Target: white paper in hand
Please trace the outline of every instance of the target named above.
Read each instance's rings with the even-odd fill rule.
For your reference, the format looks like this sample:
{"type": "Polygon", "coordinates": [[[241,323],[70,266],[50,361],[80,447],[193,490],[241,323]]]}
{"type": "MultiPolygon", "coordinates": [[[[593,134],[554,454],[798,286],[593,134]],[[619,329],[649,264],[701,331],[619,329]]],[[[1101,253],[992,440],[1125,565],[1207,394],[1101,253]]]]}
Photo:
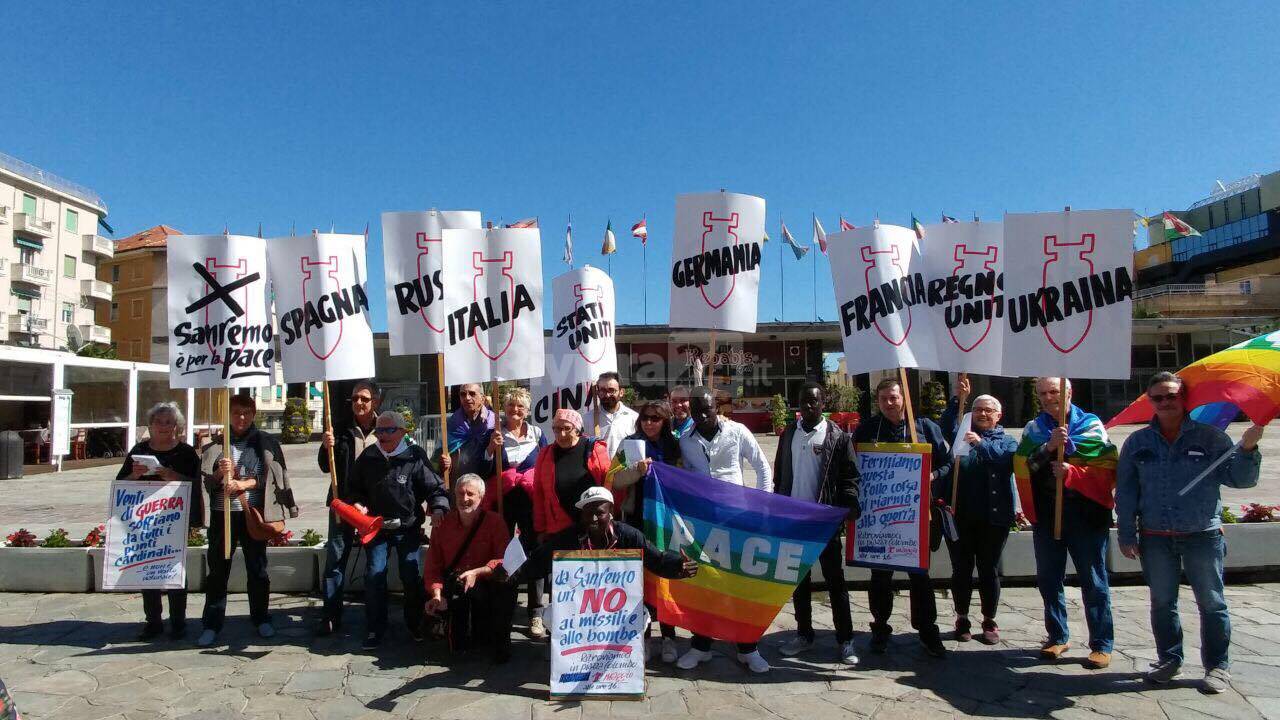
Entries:
{"type": "Polygon", "coordinates": [[[645,447],[645,441],[638,439],[623,439],[622,445],[625,461],[628,467],[634,466],[638,462],[646,458],[645,447]]]}
{"type": "Polygon", "coordinates": [[[131,456],[134,463],[145,467],[148,473],[155,473],[162,465],[156,456],[148,454],[135,454],[131,456]]]}
{"type": "Polygon", "coordinates": [[[502,560],[503,568],[509,576],[515,574],[526,561],[527,557],[519,538],[518,531],[511,539],[504,552],[502,560]]]}
{"type": "Polygon", "coordinates": [[[952,444],[952,452],[954,457],[960,457],[967,456],[971,450],[971,446],[963,440],[964,436],[971,431],[971,427],[972,413],[966,413],[959,424],[956,435],[952,444]]]}

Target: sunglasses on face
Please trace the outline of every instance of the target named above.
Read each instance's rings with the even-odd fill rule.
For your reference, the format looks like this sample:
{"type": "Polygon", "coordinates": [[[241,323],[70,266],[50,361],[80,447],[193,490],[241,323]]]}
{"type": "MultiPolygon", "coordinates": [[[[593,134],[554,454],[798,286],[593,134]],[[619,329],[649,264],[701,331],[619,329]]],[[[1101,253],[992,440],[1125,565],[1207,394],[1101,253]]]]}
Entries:
{"type": "Polygon", "coordinates": [[[647,422],[662,422],[662,418],[658,416],[646,415],[641,418],[642,421],[647,422]]]}
{"type": "Polygon", "coordinates": [[[1160,403],[1178,399],[1178,394],[1162,394],[1150,395],[1148,396],[1151,402],[1156,403],[1160,403]]]}
{"type": "Polygon", "coordinates": [[[400,428],[390,427],[378,427],[373,430],[373,432],[378,435],[390,435],[394,434],[400,430],[400,428]]]}
{"type": "Polygon", "coordinates": [[[352,403],[359,403],[363,404],[372,402],[372,398],[368,397],[357,396],[351,398],[352,403]]]}

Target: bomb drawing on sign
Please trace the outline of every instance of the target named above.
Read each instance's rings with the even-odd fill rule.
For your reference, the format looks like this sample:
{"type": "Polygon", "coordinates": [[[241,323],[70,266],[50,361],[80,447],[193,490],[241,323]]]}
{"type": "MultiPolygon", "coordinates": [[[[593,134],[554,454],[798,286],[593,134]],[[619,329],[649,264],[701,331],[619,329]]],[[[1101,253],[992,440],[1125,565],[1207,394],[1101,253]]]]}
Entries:
{"type": "MultiPolygon", "coordinates": [[[[575,303],[579,315],[599,317],[607,315],[603,304],[603,290],[599,285],[592,287],[584,287],[577,283],[573,288],[575,303]],[[589,308],[595,312],[589,313],[583,311],[589,308]]],[[[590,343],[589,339],[594,335],[586,333],[586,328],[582,328],[576,341],[572,339],[570,341],[575,347],[576,352],[589,363],[595,364],[602,360],[606,349],[605,343],[590,343]]]]}
{"type": "Polygon", "coordinates": [[[872,299],[872,311],[873,323],[880,335],[888,342],[896,346],[902,345],[907,339],[910,333],[912,324],[912,312],[910,304],[897,311],[904,312],[906,317],[905,323],[900,320],[895,320],[894,310],[903,305],[900,295],[900,282],[907,276],[900,263],[899,247],[895,245],[883,250],[873,250],[871,246],[865,245],[860,248],[862,260],[865,264],[864,279],[868,297],[872,299]],[[887,277],[887,282],[878,285],[873,278],[873,274],[877,277],[887,277]],[[875,297],[887,306],[878,310],[874,305],[875,297]],[[882,297],[883,293],[875,291],[883,289],[888,291],[889,297],[882,297]]]}
{"type": "Polygon", "coordinates": [[[439,334],[444,332],[444,328],[435,326],[429,317],[427,311],[427,306],[434,302],[443,300],[443,288],[439,274],[440,270],[431,270],[429,256],[433,249],[436,253],[440,252],[441,238],[429,238],[425,232],[417,232],[416,237],[416,245],[419,251],[416,258],[418,275],[423,285],[418,312],[423,321],[430,329],[439,334]]]}
{"type": "MultiPolygon", "coordinates": [[[[739,241],[737,230],[739,223],[739,214],[735,212],[724,218],[715,217],[713,212],[707,210],[703,215],[703,232],[701,242],[702,254],[719,253],[722,248],[733,248],[739,241]]],[[[731,297],[736,286],[736,273],[729,273],[708,280],[700,286],[701,295],[710,307],[718,309],[731,297]]]]}
{"type": "Polygon", "coordinates": [[[972,298],[952,297],[948,304],[948,331],[953,342],[962,352],[971,352],[987,338],[993,325],[991,305],[994,299],[994,286],[989,294],[977,289],[985,289],[982,281],[974,282],[975,278],[995,273],[999,254],[999,246],[985,246],[980,250],[969,250],[966,244],[957,244],[954,249],[955,264],[952,274],[964,278],[969,278],[969,286],[976,288],[972,298]],[[955,318],[960,318],[961,323],[952,323],[953,313],[955,318]]]}
{"type": "MultiPolygon", "coordinates": [[[[1051,306],[1056,308],[1063,299],[1059,297],[1064,286],[1073,285],[1078,278],[1086,278],[1094,274],[1094,264],[1090,256],[1095,250],[1095,233],[1083,233],[1078,241],[1062,241],[1055,235],[1045,235],[1043,245],[1045,260],[1043,265],[1041,289],[1044,294],[1040,301],[1047,314],[1051,306]]],[[[1070,353],[1084,341],[1092,327],[1093,309],[1091,305],[1087,310],[1072,313],[1065,317],[1054,317],[1053,322],[1045,322],[1043,328],[1047,340],[1055,349],[1064,354],[1070,353]]]]}
{"type": "MultiPolygon", "coordinates": [[[[209,302],[204,307],[204,326],[215,327],[239,318],[243,317],[239,324],[246,331],[250,323],[248,312],[248,283],[234,283],[234,281],[244,279],[248,272],[246,258],[234,258],[234,264],[220,263],[217,258],[206,258],[204,265],[206,283],[204,287],[205,297],[218,296],[223,302],[209,302]]],[[[217,358],[220,354],[215,341],[218,336],[211,332],[206,343],[211,355],[217,358]]],[[[241,332],[240,350],[244,349],[248,342],[248,332],[241,332]]],[[[224,333],[222,337],[229,337],[230,333],[224,333]]],[[[200,272],[198,265],[195,269],[200,272]]]]}
{"type": "MultiPolygon", "coordinates": [[[[338,277],[339,267],[337,256],[329,256],[324,262],[303,256],[300,260],[300,269],[302,276],[302,294],[304,306],[313,307],[323,314],[324,300],[338,297],[341,290],[338,277]]],[[[336,313],[337,335],[327,332],[322,325],[319,333],[305,332],[305,340],[312,355],[321,360],[329,358],[337,348],[341,341],[343,329],[343,313],[336,313]]]]}
{"type": "Polygon", "coordinates": [[[501,274],[502,278],[499,282],[502,289],[498,301],[501,305],[497,313],[497,322],[486,323],[486,331],[483,341],[479,332],[474,333],[475,342],[482,353],[491,360],[496,360],[504,355],[510,347],[514,337],[515,326],[511,321],[515,316],[516,287],[514,279],[510,272],[514,266],[513,252],[506,251],[501,258],[485,258],[481,252],[473,252],[473,268],[476,272],[473,278],[474,298],[477,304],[483,301],[490,319],[495,316],[492,306],[493,298],[489,297],[487,291],[495,275],[501,274]],[[500,346],[501,350],[490,352],[495,346],[500,346]],[[496,340],[491,334],[495,332],[500,333],[496,340]],[[505,341],[500,335],[505,334],[505,341]]]}

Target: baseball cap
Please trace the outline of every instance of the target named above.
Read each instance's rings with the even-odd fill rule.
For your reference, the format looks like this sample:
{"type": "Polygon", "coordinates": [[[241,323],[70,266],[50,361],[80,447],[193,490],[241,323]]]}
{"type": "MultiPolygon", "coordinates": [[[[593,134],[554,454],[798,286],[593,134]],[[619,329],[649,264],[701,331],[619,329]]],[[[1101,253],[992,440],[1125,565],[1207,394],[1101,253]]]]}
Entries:
{"type": "Polygon", "coordinates": [[[584,491],[575,505],[576,508],[581,509],[589,504],[602,501],[612,503],[614,502],[614,497],[610,490],[602,486],[594,486],[584,491]]]}

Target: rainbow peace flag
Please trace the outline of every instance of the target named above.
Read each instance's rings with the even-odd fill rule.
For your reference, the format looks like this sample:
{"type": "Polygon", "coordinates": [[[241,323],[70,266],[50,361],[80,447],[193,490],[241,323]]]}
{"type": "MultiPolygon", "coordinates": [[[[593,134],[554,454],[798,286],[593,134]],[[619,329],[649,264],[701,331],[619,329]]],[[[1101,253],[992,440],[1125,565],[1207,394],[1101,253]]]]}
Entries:
{"type": "MultiPolygon", "coordinates": [[[[1241,343],[1197,361],[1176,373],[1186,382],[1188,393],[1186,406],[1192,409],[1192,419],[1225,428],[1241,410],[1254,422],[1263,425],[1280,415],[1280,329],[1241,343]]],[[[1145,393],[1109,422],[1107,426],[1148,422],[1155,413],[1145,393]]]]}
{"type": "Polygon", "coordinates": [[[684,552],[700,563],[696,577],[670,581],[645,572],[645,602],[656,608],[659,620],[711,638],[749,644],[759,640],[847,515],[848,510],[800,500],[737,485],[656,462],[645,480],[645,534],[658,548],[684,552]]]}

